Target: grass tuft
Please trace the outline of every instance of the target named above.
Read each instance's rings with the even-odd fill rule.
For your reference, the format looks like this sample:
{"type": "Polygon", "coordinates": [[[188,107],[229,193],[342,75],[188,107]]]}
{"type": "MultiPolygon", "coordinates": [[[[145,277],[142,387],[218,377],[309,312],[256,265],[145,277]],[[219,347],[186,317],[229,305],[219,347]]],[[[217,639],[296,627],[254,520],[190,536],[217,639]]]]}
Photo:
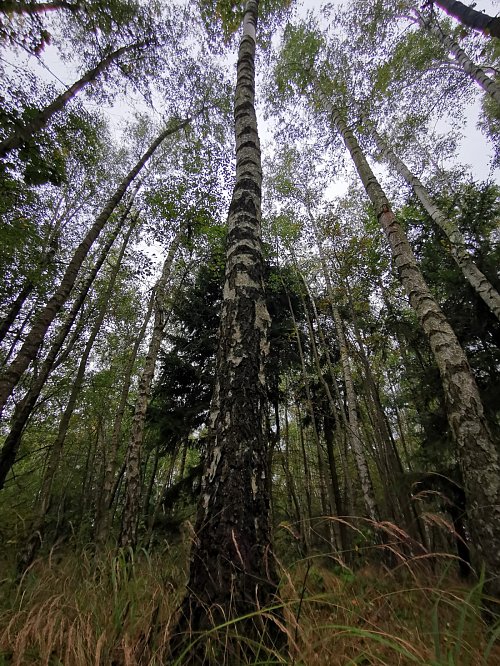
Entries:
{"type": "MultiPolygon", "coordinates": [[[[430,564],[418,555],[392,570],[381,564],[366,565],[354,571],[337,560],[323,555],[305,559],[281,569],[280,597],[276,603],[277,615],[269,608],[258,611],[263,623],[276,622],[287,639],[287,648],[279,651],[266,648],[266,641],[258,642],[241,634],[241,627],[249,616],[228,621],[202,634],[188,637],[183,653],[175,659],[176,666],[189,662],[189,653],[202,643],[207,664],[235,666],[224,648],[236,639],[250,648],[241,652],[255,656],[242,664],[285,664],[293,666],[372,666],[379,665],[402,666],[495,666],[500,663],[500,622],[485,623],[482,613],[484,576],[473,586],[465,584],[452,575],[446,559],[430,564]]],[[[0,608],[0,666],[46,665],[51,666],[156,666],[169,663],[168,648],[186,579],[187,549],[181,545],[176,549],[149,554],[145,551],[96,554],[85,550],[77,556],[55,551],[48,558],[37,560],[19,582],[9,578],[1,581],[2,604],[0,608]]]]}

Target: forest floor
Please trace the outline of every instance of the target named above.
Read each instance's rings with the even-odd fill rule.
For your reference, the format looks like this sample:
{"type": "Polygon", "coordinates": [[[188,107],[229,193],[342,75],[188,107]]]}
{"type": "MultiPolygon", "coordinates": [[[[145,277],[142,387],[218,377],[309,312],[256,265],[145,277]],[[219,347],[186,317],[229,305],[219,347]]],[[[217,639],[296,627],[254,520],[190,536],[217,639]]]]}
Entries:
{"type": "MultiPolygon", "coordinates": [[[[254,664],[288,664],[297,666],[396,665],[416,664],[432,666],[498,666],[500,662],[500,623],[486,625],[481,616],[481,585],[465,584],[457,579],[444,564],[406,564],[390,570],[381,565],[363,565],[354,571],[340,566],[323,555],[303,560],[281,569],[282,624],[287,635],[288,649],[280,654],[269,653],[254,664]]],[[[186,579],[187,550],[180,545],[150,554],[140,550],[130,564],[124,554],[95,556],[90,549],[77,555],[56,551],[36,561],[20,580],[7,576],[0,581],[0,666],[32,664],[51,666],[125,666],[182,665],[182,659],[169,660],[168,644],[186,579]]]]}

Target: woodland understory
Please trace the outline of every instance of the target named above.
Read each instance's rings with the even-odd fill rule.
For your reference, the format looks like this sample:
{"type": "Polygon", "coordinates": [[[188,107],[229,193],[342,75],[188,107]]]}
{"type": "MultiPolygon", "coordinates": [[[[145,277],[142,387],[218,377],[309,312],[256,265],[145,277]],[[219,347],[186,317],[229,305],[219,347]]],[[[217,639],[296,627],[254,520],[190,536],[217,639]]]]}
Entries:
{"type": "Polygon", "coordinates": [[[291,0],[140,2],[133,0],[0,0],[0,665],[90,666],[221,665],[225,664],[486,666],[500,665],[500,190],[495,178],[500,167],[500,24],[493,0],[474,6],[452,1],[356,0],[297,4],[291,0]]]}

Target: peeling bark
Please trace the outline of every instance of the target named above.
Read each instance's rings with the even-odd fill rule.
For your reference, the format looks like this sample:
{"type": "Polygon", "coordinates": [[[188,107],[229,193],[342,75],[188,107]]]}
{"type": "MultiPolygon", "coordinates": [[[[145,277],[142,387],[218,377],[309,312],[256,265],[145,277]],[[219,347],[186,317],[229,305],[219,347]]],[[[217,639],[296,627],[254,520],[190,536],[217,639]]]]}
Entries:
{"type": "MultiPolygon", "coordinates": [[[[263,286],[263,260],[261,242],[261,158],[254,103],[255,75],[255,30],[258,6],[255,0],[246,3],[243,33],[239,49],[234,110],[236,142],[236,182],[229,210],[225,278],[217,360],[216,382],[210,414],[210,440],[206,457],[192,551],[187,595],[182,605],[178,632],[199,631],[220,621],[245,615],[269,604],[276,590],[276,579],[271,551],[271,538],[269,521],[267,403],[266,381],[264,368],[269,346],[267,334],[270,323],[263,286]]],[[[270,635],[261,633],[254,623],[263,622],[263,618],[250,618],[236,627],[246,636],[266,641],[270,635]]],[[[239,663],[248,645],[243,641],[232,640],[227,636],[227,649],[234,664],[239,663]]],[[[200,652],[191,651],[184,663],[207,663],[200,652]]]]}

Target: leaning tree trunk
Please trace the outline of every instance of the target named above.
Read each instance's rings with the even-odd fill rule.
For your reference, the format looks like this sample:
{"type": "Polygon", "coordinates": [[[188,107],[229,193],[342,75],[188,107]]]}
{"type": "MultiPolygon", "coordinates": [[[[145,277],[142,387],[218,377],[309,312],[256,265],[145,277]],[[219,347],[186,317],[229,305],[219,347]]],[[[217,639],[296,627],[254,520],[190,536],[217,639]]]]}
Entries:
{"type": "Polygon", "coordinates": [[[31,139],[34,134],[44,128],[55,114],[63,109],[69,101],[75,97],[82,89],[90,83],[95,81],[103,71],[104,71],[124,54],[134,49],[143,47],[145,44],[134,44],[122,47],[111,53],[99,62],[97,66],[90,70],[82,77],[61,94],[45,108],[38,112],[31,118],[30,122],[18,128],[9,136],[0,143],[0,158],[4,157],[13,150],[19,148],[31,139]]]}
{"type": "Polygon", "coordinates": [[[168,137],[190,124],[190,119],[186,119],[163,131],[155,140],[120,184],[117,189],[107,202],[92,226],[77,248],[69,263],[59,286],[48,302],[36,317],[32,327],[15,359],[0,375],[0,413],[30,362],[34,360],[39,350],[48,329],[68,298],[73,288],[81,267],[92,246],[116,207],[122,199],[131,183],[163,141],[168,137]]]}
{"type": "MultiPolygon", "coordinates": [[[[246,5],[238,59],[234,114],[236,141],[236,180],[229,211],[225,282],[220,326],[215,389],[210,414],[210,436],[195,529],[196,537],[192,549],[189,579],[178,628],[180,632],[196,632],[219,622],[244,616],[270,605],[277,587],[277,583],[271,550],[268,450],[265,362],[269,347],[267,335],[270,324],[263,285],[263,259],[261,239],[261,157],[254,103],[255,85],[255,41],[258,5],[255,0],[249,0],[246,5]]],[[[242,634],[239,640],[234,638],[234,632],[223,638],[232,664],[248,659],[253,646],[241,637],[255,641],[260,659],[273,631],[261,632],[256,617],[246,617],[233,628],[242,634]]],[[[182,663],[209,663],[199,651],[191,650],[182,663]]]]}
{"type": "Polygon", "coordinates": [[[444,33],[440,26],[430,18],[425,17],[417,11],[417,18],[419,25],[432,34],[436,36],[446,49],[455,57],[456,61],[469,76],[486,92],[500,105],[500,85],[488,76],[483,69],[475,64],[466,53],[452,37],[444,33]]]}
{"type": "MultiPolygon", "coordinates": [[[[28,276],[23,286],[15,299],[10,305],[6,314],[0,323],[0,343],[2,343],[19,314],[28,298],[36,287],[36,280],[33,274],[28,276]]],[[[41,259],[34,270],[40,275],[48,268],[53,260],[56,253],[57,243],[61,227],[61,218],[55,224],[48,239],[48,248],[44,253],[41,259]]]]}
{"type": "Polygon", "coordinates": [[[57,436],[50,449],[46,466],[43,475],[41,492],[37,504],[36,518],[32,527],[31,534],[20,555],[18,562],[18,571],[23,573],[32,562],[42,542],[47,513],[51,505],[53,481],[56,475],[71,419],[84,381],[87,363],[109,307],[124,255],[137,220],[134,217],[124,238],[115,264],[113,268],[94,323],[79,363],[76,375],[73,381],[72,388],[58,428],[57,436]]]}
{"type": "Polygon", "coordinates": [[[0,0],[0,12],[10,14],[8,13],[34,15],[62,9],[68,10],[72,12],[76,12],[83,9],[83,4],[78,0],[74,3],[63,0],[55,0],[52,2],[43,2],[39,3],[31,2],[21,2],[13,0],[0,0]]]}
{"type": "MultiPolygon", "coordinates": [[[[104,245],[94,266],[82,285],[75,300],[66,316],[51,345],[46,357],[40,367],[36,376],[22,400],[16,404],[11,422],[10,430],[0,452],[0,491],[4,486],[6,478],[14,463],[21,441],[23,431],[32,413],[41,391],[57,360],[59,361],[58,355],[72,327],[94,281],[120,231],[124,217],[122,217],[104,245]]],[[[67,345],[68,351],[72,346],[74,340],[67,345]]],[[[127,209],[125,216],[129,214],[127,209]]]]}
{"type": "Polygon", "coordinates": [[[476,10],[472,7],[468,6],[463,3],[456,0],[431,0],[430,4],[434,3],[443,9],[446,13],[455,18],[464,25],[482,33],[488,36],[490,35],[500,39],[500,18],[491,16],[482,12],[476,10]]]}
{"type": "Polygon", "coordinates": [[[131,433],[126,456],[126,473],[125,500],[122,517],[122,525],[119,543],[121,547],[135,548],[137,541],[137,530],[141,507],[141,467],[140,458],[144,434],[145,421],[157,359],[165,331],[167,307],[167,287],[170,281],[172,265],[184,234],[184,226],[181,226],[171,244],[162,269],[162,274],[155,287],[154,324],[145,363],[139,382],[138,391],[132,423],[131,433]]]}
{"type": "Polygon", "coordinates": [[[413,189],[422,206],[446,236],[450,244],[450,253],[462,272],[465,278],[495,316],[500,320],[500,295],[483,273],[479,269],[467,249],[464,237],[454,223],[444,215],[442,211],[434,204],[430,195],[419,179],[415,176],[389,146],[370,123],[370,130],[375,140],[378,150],[413,189]]]}
{"type": "Polygon", "coordinates": [[[500,593],[500,458],[499,449],[490,432],[485,416],[478,388],[466,357],[452,329],[428,287],[420,270],[407,238],[390,207],[386,196],[363,154],[355,137],[337,108],[332,105],[323,93],[321,98],[326,107],[337,130],[341,135],[354,163],[383,230],[388,240],[400,280],[408,295],[411,306],[415,311],[428,340],[441,376],[450,428],[457,445],[460,464],[465,486],[471,532],[478,551],[479,561],[484,563],[488,579],[487,590],[497,597],[500,593]]]}

